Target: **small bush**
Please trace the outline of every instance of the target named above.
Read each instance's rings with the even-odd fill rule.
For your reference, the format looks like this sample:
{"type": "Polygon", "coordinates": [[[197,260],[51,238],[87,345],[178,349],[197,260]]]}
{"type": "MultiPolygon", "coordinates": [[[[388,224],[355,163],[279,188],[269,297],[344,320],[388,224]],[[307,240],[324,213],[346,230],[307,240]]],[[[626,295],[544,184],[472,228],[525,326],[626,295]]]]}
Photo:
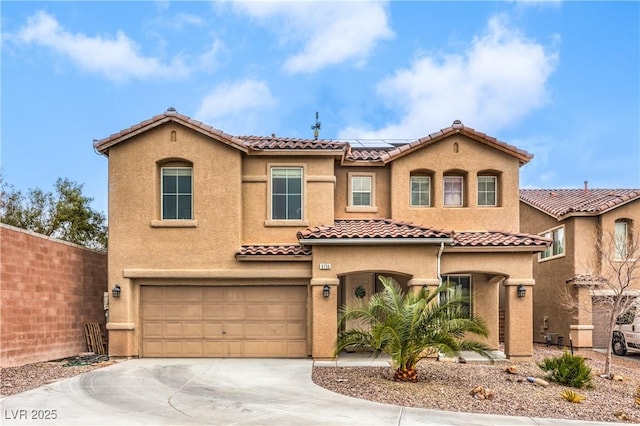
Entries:
{"type": "Polygon", "coordinates": [[[549,380],[567,386],[578,388],[593,388],[591,369],[585,363],[584,358],[571,354],[565,350],[562,356],[550,358],[546,358],[537,365],[548,374],[549,380]]]}
{"type": "Polygon", "coordinates": [[[579,403],[585,400],[585,396],[582,395],[576,392],[569,390],[567,390],[563,392],[562,391],[561,395],[564,399],[570,402],[575,403],[579,403]]]}

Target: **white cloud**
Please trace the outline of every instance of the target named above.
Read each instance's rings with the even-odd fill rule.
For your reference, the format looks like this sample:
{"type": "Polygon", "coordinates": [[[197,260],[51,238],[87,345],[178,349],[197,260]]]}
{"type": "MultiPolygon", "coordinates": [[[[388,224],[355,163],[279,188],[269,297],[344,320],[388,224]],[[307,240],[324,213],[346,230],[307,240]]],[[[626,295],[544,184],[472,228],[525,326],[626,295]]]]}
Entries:
{"type": "Polygon", "coordinates": [[[401,110],[399,121],[380,129],[367,129],[347,128],[339,134],[343,138],[417,138],[449,125],[456,119],[460,119],[466,125],[492,132],[509,126],[549,100],[546,85],[548,78],[555,68],[557,59],[556,53],[533,41],[528,39],[518,32],[507,27],[500,17],[490,19],[486,33],[473,39],[465,52],[436,57],[423,56],[416,59],[410,68],[398,70],[395,74],[379,83],[377,90],[387,106],[401,110]]]}
{"type": "Polygon", "coordinates": [[[288,72],[295,73],[315,72],[326,67],[352,61],[357,65],[363,65],[379,42],[395,36],[389,26],[386,3],[377,1],[373,2],[241,2],[234,3],[235,9],[252,17],[279,33],[283,44],[301,45],[300,50],[285,61],[284,67],[288,72]]]}
{"type": "Polygon", "coordinates": [[[278,103],[277,99],[273,96],[267,84],[261,81],[250,79],[231,83],[219,85],[210,92],[203,98],[197,111],[194,116],[203,121],[210,123],[214,127],[229,132],[240,132],[245,133],[254,131],[256,125],[264,121],[263,116],[278,103]]]}
{"type": "Polygon", "coordinates": [[[64,29],[54,17],[45,12],[41,11],[28,19],[27,24],[20,31],[13,35],[12,39],[22,43],[39,45],[47,47],[68,58],[84,70],[102,75],[108,79],[116,81],[123,81],[133,78],[142,79],[152,77],[178,78],[188,75],[188,70],[180,58],[174,57],[170,63],[163,64],[158,58],[141,56],[137,45],[122,32],[118,31],[115,37],[90,37],[81,33],[72,33],[64,29]]]}

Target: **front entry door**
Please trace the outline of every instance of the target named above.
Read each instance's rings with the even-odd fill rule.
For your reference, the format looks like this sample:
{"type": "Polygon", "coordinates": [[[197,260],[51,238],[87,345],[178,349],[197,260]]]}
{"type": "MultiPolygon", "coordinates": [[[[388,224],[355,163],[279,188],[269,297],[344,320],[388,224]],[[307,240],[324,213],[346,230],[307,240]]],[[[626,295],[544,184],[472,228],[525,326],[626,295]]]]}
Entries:
{"type": "MultiPolygon", "coordinates": [[[[363,273],[361,274],[350,274],[345,277],[345,299],[346,304],[350,304],[359,299],[363,300],[366,304],[371,295],[375,293],[375,273],[363,273]]],[[[369,328],[368,324],[364,324],[361,320],[350,320],[345,323],[346,329],[359,328],[369,328]]]]}

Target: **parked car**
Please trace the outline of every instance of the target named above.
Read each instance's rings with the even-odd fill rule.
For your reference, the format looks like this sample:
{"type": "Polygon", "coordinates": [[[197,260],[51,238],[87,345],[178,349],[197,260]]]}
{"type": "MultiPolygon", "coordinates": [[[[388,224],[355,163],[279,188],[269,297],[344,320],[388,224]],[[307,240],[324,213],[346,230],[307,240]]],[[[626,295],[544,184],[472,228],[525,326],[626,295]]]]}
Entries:
{"type": "Polygon", "coordinates": [[[624,356],[629,351],[640,352],[640,314],[638,311],[637,307],[640,300],[637,300],[635,304],[624,314],[618,317],[612,336],[612,350],[615,355],[624,356]]]}

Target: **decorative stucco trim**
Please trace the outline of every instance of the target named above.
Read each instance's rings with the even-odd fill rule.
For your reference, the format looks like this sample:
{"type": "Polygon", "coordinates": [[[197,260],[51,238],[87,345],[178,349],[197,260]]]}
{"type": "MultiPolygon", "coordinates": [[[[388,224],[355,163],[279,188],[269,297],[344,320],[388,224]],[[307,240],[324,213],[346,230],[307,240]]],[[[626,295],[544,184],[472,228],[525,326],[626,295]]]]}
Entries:
{"type": "Polygon", "coordinates": [[[440,280],[436,278],[413,278],[415,279],[410,279],[407,283],[408,287],[417,286],[437,286],[440,284],[440,280]]]}
{"type": "Polygon", "coordinates": [[[571,325],[568,327],[572,330],[593,330],[595,327],[592,325],[571,325]]]}
{"type": "Polygon", "coordinates": [[[510,278],[504,280],[503,283],[504,286],[516,286],[520,285],[529,286],[534,286],[535,284],[535,280],[530,278],[524,279],[510,278]]]}
{"type": "Polygon", "coordinates": [[[338,286],[339,284],[339,279],[337,278],[312,278],[310,281],[310,285],[313,286],[322,286],[326,284],[326,285],[333,286],[338,286]]]}
{"type": "Polygon", "coordinates": [[[123,269],[123,277],[132,279],[149,278],[190,278],[194,279],[201,278],[226,278],[230,279],[255,278],[311,278],[311,272],[308,268],[302,269],[254,269],[250,270],[234,269],[132,269],[123,269]]]}
{"type": "Polygon", "coordinates": [[[106,324],[106,329],[109,330],[134,330],[135,328],[135,323],[118,323],[110,322],[106,324]]]}

